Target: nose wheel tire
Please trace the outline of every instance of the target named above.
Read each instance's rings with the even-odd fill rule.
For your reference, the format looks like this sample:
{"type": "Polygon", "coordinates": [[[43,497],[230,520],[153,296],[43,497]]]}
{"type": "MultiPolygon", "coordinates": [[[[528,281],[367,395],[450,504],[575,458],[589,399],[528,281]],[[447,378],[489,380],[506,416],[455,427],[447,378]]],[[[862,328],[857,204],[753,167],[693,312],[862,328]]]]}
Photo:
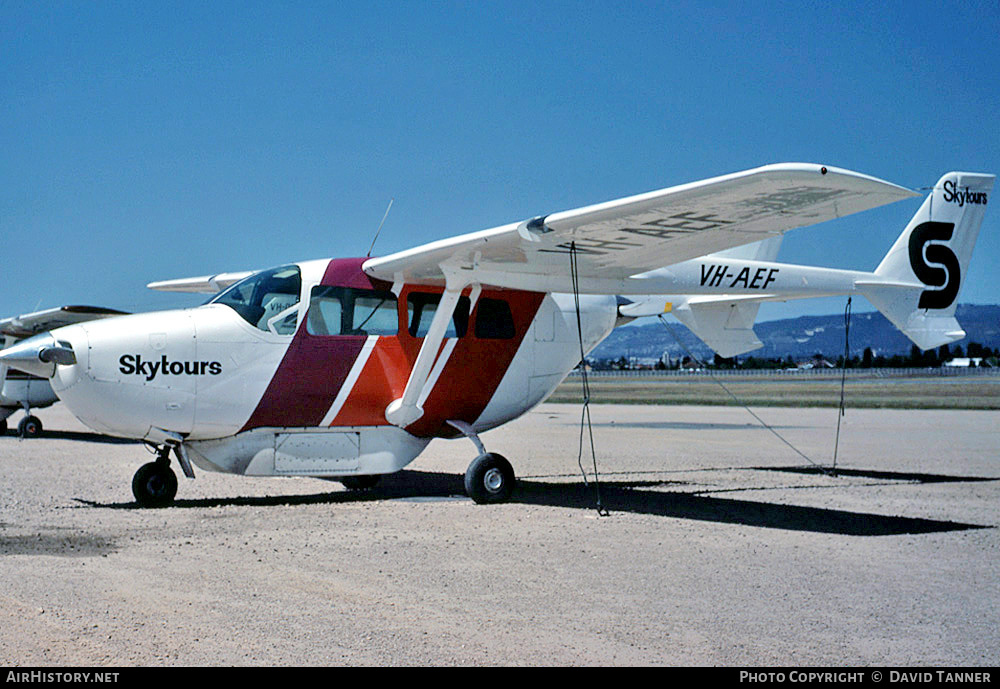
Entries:
{"type": "Polygon", "coordinates": [[[501,455],[494,453],[486,453],[476,458],[467,469],[464,480],[466,493],[475,502],[479,504],[489,504],[505,502],[511,497],[516,481],[515,473],[510,463],[501,455]]]}
{"type": "Polygon", "coordinates": [[[161,507],[169,505],[173,500],[177,491],[177,479],[175,473],[167,466],[158,462],[151,462],[142,466],[133,477],[132,490],[138,504],[143,507],[161,507]]]}
{"type": "Polygon", "coordinates": [[[19,422],[18,427],[19,435],[23,438],[34,438],[40,436],[42,432],[42,423],[37,417],[28,415],[19,422]]]}

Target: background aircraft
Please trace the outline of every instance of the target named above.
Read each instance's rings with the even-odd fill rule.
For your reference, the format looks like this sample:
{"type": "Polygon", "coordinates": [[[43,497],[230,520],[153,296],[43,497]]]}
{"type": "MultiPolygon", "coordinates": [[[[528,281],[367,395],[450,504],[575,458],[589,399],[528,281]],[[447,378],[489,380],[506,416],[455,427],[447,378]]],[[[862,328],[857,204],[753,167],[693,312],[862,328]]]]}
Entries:
{"type": "MultiPolygon", "coordinates": [[[[545,398],[590,349],[597,345],[629,310],[620,297],[640,296],[633,304],[657,303],[646,295],[703,292],[736,313],[744,301],[862,292],[917,342],[961,337],[953,316],[956,295],[993,185],[993,175],[951,172],[942,178],[874,273],[787,266],[717,252],[756,242],[755,253],[767,254],[767,241],[787,231],[915,196],[915,192],[859,173],[818,165],[794,163],[767,166],[454,237],[384,257],[309,261],[248,274],[199,308],[131,315],[68,326],[28,339],[0,354],[0,362],[49,379],[55,392],[85,424],[100,432],[143,440],[157,447],[159,459],[140,468],[133,480],[133,494],[142,505],[168,505],[176,493],[176,478],[169,466],[171,453],[191,479],[194,467],[245,475],[327,476],[359,488],[409,464],[433,438],[468,437],[480,453],[465,472],[466,491],[476,502],[498,502],[510,497],[515,475],[507,459],[486,450],[478,434],[520,416],[545,398]]],[[[216,290],[239,273],[154,283],[160,290],[216,290]]]]}

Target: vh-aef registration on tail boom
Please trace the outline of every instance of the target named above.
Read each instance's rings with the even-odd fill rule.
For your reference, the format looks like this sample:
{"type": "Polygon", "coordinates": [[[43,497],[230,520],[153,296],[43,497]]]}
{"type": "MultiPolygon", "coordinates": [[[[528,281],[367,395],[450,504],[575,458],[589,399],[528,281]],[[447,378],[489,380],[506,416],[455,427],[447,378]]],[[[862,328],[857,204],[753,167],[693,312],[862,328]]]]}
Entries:
{"type": "MultiPolygon", "coordinates": [[[[665,295],[681,294],[695,309],[707,283],[681,279],[670,267],[711,255],[720,262],[741,255],[726,250],[780,236],[784,232],[916,196],[900,186],[846,170],[809,164],[778,164],[445,239],[386,257],[308,261],[267,270],[152,283],[153,289],[222,292],[199,308],[123,316],[61,328],[25,341],[0,354],[0,361],[50,380],[54,391],[84,423],[102,433],[142,439],[158,447],[159,459],[139,468],[132,489],[141,505],[167,504],[178,487],[169,466],[172,453],[189,478],[195,468],[248,475],[332,476],[351,488],[372,485],[379,475],[402,470],[436,437],[469,437],[479,453],[466,472],[466,492],[479,503],[508,499],[515,477],[509,461],[485,448],[478,434],[513,419],[542,401],[580,360],[580,348],[590,351],[624,318],[635,316],[665,295]]],[[[939,232],[922,237],[919,252],[933,271],[913,274],[914,259],[892,260],[892,271],[832,277],[819,293],[859,291],[872,281],[882,284],[900,319],[923,291],[939,289],[936,264],[951,240],[939,232]]],[[[966,204],[961,211],[936,203],[921,222],[979,226],[993,176],[951,173],[945,180],[982,195],[983,204],[966,204]]],[[[783,297],[774,264],[755,298],[795,298],[817,294],[798,285],[783,297]]],[[[720,279],[705,303],[740,312],[745,295],[719,290],[720,279]]],[[[716,316],[704,331],[725,333],[731,323],[716,316]]]]}

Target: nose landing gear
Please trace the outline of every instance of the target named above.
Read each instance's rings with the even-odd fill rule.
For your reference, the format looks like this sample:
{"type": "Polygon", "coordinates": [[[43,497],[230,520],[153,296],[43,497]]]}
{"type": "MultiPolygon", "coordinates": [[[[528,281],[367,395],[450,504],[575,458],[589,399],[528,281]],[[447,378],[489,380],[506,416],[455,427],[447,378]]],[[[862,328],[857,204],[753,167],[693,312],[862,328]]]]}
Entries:
{"type": "Polygon", "coordinates": [[[23,438],[32,438],[39,437],[42,433],[42,423],[38,418],[32,415],[28,415],[21,420],[18,425],[18,434],[23,438]]]}
{"type": "Polygon", "coordinates": [[[169,453],[171,448],[165,445],[160,451],[156,461],[145,464],[135,473],[132,483],[132,491],[138,504],[142,507],[164,507],[171,503],[176,495],[178,484],[176,475],[170,467],[169,453]]]}

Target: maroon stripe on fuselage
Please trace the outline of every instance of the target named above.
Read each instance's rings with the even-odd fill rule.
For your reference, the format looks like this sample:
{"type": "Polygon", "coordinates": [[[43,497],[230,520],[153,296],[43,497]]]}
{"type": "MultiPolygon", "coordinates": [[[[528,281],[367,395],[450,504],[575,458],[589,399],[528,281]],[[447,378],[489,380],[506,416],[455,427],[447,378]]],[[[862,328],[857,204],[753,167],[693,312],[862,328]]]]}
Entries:
{"type": "MultiPolygon", "coordinates": [[[[319,426],[345,381],[366,340],[366,336],[349,336],[327,337],[309,335],[303,317],[286,353],[260,402],[242,430],[260,427],[292,427],[319,426]]],[[[366,259],[331,259],[321,284],[346,286],[364,289],[388,289],[384,282],[371,280],[359,267],[366,259]]]]}

